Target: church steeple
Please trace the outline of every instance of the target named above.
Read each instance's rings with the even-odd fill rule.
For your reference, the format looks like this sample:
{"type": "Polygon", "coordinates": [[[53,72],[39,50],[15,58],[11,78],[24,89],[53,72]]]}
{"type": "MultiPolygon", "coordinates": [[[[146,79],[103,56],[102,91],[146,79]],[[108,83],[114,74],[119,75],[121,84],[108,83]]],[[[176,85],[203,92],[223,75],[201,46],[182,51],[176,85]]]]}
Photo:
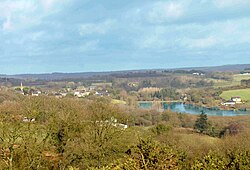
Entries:
{"type": "Polygon", "coordinates": [[[23,91],[23,86],[22,81],[20,87],[21,91],[23,91]]]}

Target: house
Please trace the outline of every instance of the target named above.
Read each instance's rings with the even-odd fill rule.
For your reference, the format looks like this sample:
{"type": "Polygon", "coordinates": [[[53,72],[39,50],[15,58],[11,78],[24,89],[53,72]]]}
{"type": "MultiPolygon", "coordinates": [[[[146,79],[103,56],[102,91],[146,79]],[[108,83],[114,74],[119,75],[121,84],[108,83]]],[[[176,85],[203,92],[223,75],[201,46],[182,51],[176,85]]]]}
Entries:
{"type": "Polygon", "coordinates": [[[88,91],[91,91],[96,89],[98,87],[96,86],[92,85],[88,87],[88,91]]]}
{"type": "Polygon", "coordinates": [[[62,92],[60,93],[62,97],[66,97],[68,93],[64,92],[62,92]]]}
{"type": "Polygon", "coordinates": [[[74,96],[79,96],[81,92],[80,91],[76,91],[75,93],[74,91],[74,96]]]}
{"type": "Polygon", "coordinates": [[[222,103],[221,104],[221,105],[226,106],[232,106],[236,104],[236,102],[230,100],[222,103]]]}
{"type": "Polygon", "coordinates": [[[78,91],[86,91],[87,89],[86,90],[85,86],[79,86],[75,89],[78,91]]]}
{"type": "Polygon", "coordinates": [[[187,101],[188,99],[188,97],[187,96],[183,96],[182,99],[183,101],[187,101]]]}
{"type": "Polygon", "coordinates": [[[241,97],[237,96],[233,97],[231,97],[231,101],[232,101],[239,104],[240,103],[242,103],[241,97]]]}
{"type": "Polygon", "coordinates": [[[138,90],[138,92],[142,92],[151,93],[159,92],[161,89],[162,88],[152,87],[144,87],[146,88],[142,88],[138,90]]]}
{"type": "Polygon", "coordinates": [[[96,123],[100,124],[100,126],[106,125],[110,125],[121,129],[127,129],[128,127],[128,125],[122,123],[118,123],[117,121],[118,120],[112,117],[111,118],[110,120],[100,121],[96,121],[96,123]]]}
{"type": "Polygon", "coordinates": [[[18,93],[22,95],[24,95],[26,94],[22,91],[15,91],[18,93]]]}
{"type": "Polygon", "coordinates": [[[54,96],[57,98],[62,98],[64,96],[60,93],[56,92],[55,94],[54,92],[54,96]]]}
{"type": "Polygon", "coordinates": [[[107,90],[103,91],[97,91],[96,90],[95,95],[100,96],[109,96],[109,94],[107,90]]]}
{"type": "Polygon", "coordinates": [[[33,91],[32,91],[31,95],[34,96],[39,96],[41,93],[41,91],[37,90],[33,91]]]}
{"type": "Polygon", "coordinates": [[[25,122],[35,122],[35,118],[30,118],[24,117],[22,121],[25,122]]]}
{"type": "Polygon", "coordinates": [[[74,94],[74,96],[76,96],[80,98],[80,97],[84,97],[89,95],[90,93],[91,92],[83,91],[75,91],[74,94]]]}
{"type": "Polygon", "coordinates": [[[139,83],[137,82],[131,82],[127,84],[129,87],[138,87],[139,85],[139,83]]]}
{"type": "Polygon", "coordinates": [[[200,76],[204,76],[205,74],[197,72],[195,72],[191,74],[194,74],[192,75],[200,76]]]}

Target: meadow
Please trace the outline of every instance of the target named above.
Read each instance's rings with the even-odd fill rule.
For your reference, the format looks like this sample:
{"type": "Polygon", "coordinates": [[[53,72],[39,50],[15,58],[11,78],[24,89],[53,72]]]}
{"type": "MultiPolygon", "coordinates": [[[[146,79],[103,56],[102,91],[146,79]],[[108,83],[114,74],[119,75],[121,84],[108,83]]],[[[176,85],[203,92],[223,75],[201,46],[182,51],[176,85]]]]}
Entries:
{"type": "Polygon", "coordinates": [[[250,79],[250,75],[235,74],[234,76],[233,74],[233,79],[232,81],[218,80],[214,80],[213,78],[214,86],[214,87],[218,88],[219,87],[224,87],[237,86],[241,85],[241,80],[248,79],[250,79]]]}
{"type": "Polygon", "coordinates": [[[249,88],[247,89],[241,89],[233,90],[223,91],[223,93],[219,96],[221,97],[226,100],[228,100],[232,98],[230,97],[236,96],[240,96],[242,100],[249,102],[250,102],[250,90],[249,88]]]}

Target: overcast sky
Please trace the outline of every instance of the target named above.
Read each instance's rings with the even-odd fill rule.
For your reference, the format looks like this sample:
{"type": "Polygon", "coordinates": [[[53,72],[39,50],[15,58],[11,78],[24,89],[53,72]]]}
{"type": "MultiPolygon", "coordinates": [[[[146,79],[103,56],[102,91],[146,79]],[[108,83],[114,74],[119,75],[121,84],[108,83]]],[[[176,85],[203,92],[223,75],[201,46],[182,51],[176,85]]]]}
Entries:
{"type": "Polygon", "coordinates": [[[197,66],[206,66],[243,63],[250,63],[250,0],[125,0],[0,0],[0,74],[59,72],[75,72],[120,70],[156,68],[167,68],[197,66]]]}

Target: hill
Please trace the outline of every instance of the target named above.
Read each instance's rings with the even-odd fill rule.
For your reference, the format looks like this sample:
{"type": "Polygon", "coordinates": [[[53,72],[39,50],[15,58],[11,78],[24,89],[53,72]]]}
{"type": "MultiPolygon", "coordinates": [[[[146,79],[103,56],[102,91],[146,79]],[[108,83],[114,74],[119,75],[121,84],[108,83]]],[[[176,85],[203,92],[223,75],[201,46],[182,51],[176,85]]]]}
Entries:
{"type": "Polygon", "coordinates": [[[89,72],[69,73],[61,73],[57,72],[53,73],[35,74],[23,74],[9,75],[5,75],[1,74],[0,77],[4,77],[20,79],[33,79],[52,80],[71,79],[95,77],[96,78],[106,76],[124,77],[125,76],[134,76],[131,74],[135,74],[136,76],[144,74],[154,76],[154,74],[160,75],[162,71],[173,72],[171,71],[181,70],[188,71],[193,70],[197,70],[207,72],[239,72],[244,70],[248,68],[250,68],[250,64],[238,64],[234,65],[229,65],[205,67],[189,67],[183,68],[163,69],[152,69],[132,70],[117,71],[97,72],[89,72]]]}

